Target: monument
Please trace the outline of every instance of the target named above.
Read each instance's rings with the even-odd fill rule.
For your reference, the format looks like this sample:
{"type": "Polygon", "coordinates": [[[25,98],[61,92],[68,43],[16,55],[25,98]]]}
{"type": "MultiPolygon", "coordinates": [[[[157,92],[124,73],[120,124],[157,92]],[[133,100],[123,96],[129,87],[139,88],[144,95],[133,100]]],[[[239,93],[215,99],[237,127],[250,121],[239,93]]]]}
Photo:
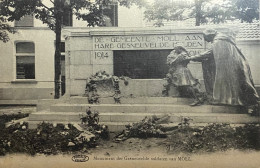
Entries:
{"type": "MultiPolygon", "coordinates": [[[[182,46],[187,50],[187,54],[191,56],[197,55],[205,51],[210,46],[205,41],[203,37],[203,29],[169,29],[157,28],[151,29],[141,28],[137,29],[123,28],[101,28],[71,29],[69,28],[64,31],[65,36],[66,54],[65,58],[66,80],[66,92],[63,98],[56,100],[42,100],[38,103],[37,112],[30,115],[29,119],[30,127],[35,127],[37,123],[44,121],[57,123],[80,122],[79,116],[89,108],[100,113],[100,122],[108,126],[110,131],[119,131],[125,128],[125,125],[142,120],[145,117],[155,115],[159,117],[166,115],[170,116],[169,122],[174,125],[179,123],[188,118],[195,124],[216,123],[227,123],[231,124],[252,123],[258,123],[260,119],[251,116],[247,114],[243,107],[205,105],[193,107],[188,105],[194,101],[189,98],[182,98],[176,90],[172,89],[169,97],[163,97],[162,91],[166,82],[165,77],[168,71],[167,63],[167,57],[175,46],[182,46]],[[120,100],[115,104],[115,99],[112,95],[100,96],[98,102],[95,102],[95,94],[90,104],[88,97],[84,97],[87,82],[86,80],[92,76],[100,76],[98,72],[105,78],[110,78],[109,75],[118,77],[125,76],[130,78],[126,84],[125,80],[115,79],[118,81],[117,92],[120,88],[120,100]]],[[[187,67],[192,73],[193,77],[201,83],[201,89],[205,91],[203,77],[201,62],[190,62],[187,67]]],[[[228,29],[219,29],[217,30],[227,34],[232,32],[228,29]]],[[[114,80],[110,80],[109,86],[114,87],[114,80]]],[[[108,94],[115,94],[115,92],[110,90],[108,94]]],[[[89,84],[88,88],[96,89],[89,84]]]]}
{"type": "MultiPolygon", "coordinates": [[[[189,29],[185,30],[181,29],[176,29],[172,30],[166,29],[125,29],[119,28],[111,30],[109,28],[98,30],[85,29],[84,31],[75,29],[68,30],[66,41],[66,93],[70,96],[80,95],[84,94],[85,84],[85,79],[99,71],[105,71],[109,74],[119,76],[129,76],[139,88],[135,86],[133,93],[124,93],[129,95],[144,96],[161,96],[161,91],[163,88],[163,79],[168,70],[166,63],[167,57],[174,47],[180,45],[186,48],[191,56],[198,54],[206,49],[206,44],[203,38],[202,29],[189,29]]],[[[199,79],[203,79],[202,75],[201,64],[199,63],[193,63],[189,65],[190,70],[195,72],[194,77],[199,79]]],[[[130,81],[128,88],[132,86],[130,81]]]]}

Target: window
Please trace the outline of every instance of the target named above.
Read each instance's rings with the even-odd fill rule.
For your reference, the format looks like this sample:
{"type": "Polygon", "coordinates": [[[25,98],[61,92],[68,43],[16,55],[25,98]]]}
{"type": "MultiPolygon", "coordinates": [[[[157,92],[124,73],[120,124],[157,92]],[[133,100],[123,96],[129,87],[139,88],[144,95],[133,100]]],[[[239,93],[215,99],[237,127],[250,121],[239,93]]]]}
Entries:
{"type": "Polygon", "coordinates": [[[35,79],[35,48],[34,43],[30,42],[19,42],[17,43],[16,44],[16,79],[35,79]]]}
{"type": "Polygon", "coordinates": [[[26,15],[19,20],[20,21],[16,20],[15,21],[14,23],[15,27],[33,27],[34,25],[34,19],[33,15],[26,15]]]}
{"type": "Polygon", "coordinates": [[[72,9],[66,8],[65,8],[63,13],[62,20],[62,25],[67,26],[72,26],[73,25],[72,22],[73,18],[72,20],[72,9]]]}
{"type": "Polygon", "coordinates": [[[102,26],[111,27],[117,27],[118,25],[118,7],[117,3],[115,3],[104,7],[103,5],[103,8],[104,22],[102,26]]]}

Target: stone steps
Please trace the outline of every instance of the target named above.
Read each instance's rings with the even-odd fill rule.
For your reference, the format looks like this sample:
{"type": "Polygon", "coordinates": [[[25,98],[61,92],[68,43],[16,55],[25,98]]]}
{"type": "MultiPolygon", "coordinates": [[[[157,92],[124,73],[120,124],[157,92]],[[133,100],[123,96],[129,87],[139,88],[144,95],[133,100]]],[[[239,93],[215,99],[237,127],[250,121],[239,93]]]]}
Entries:
{"type": "Polygon", "coordinates": [[[68,99],[53,102],[49,100],[42,100],[38,108],[37,106],[38,111],[29,115],[29,128],[35,128],[39,122],[62,123],[81,123],[80,118],[85,115],[90,106],[92,112],[96,111],[99,112],[100,118],[100,122],[108,126],[111,132],[122,131],[127,124],[140,121],[146,117],[155,115],[159,117],[166,115],[170,115],[169,124],[177,125],[182,122],[184,118],[190,118],[190,124],[197,124],[218,123],[240,124],[253,123],[260,123],[260,117],[253,117],[247,114],[246,110],[242,108],[229,106],[220,106],[204,105],[192,107],[188,105],[192,102],[192,99],[175,97],[121,97],[121,104],[115,104],[112,97],[100,98],[100,104],[87,104],[87,97],[71,97],[68,99]]]}
{"type": "MultiPolygon", "coordinates": [[[[193,100],[189,98],[170,97],[132,97],[134,98],[128,97],[122,97],[120,98],[121,104],[177,104],[181,105],[185,104],[185,105],[189,104],[193,102],[193,100]]],[[[86,97],[74,96],[76,97],[71,97],[67,103],[72,104],[88,104],[88,98],[86,97]]],[[[106,98],[99,98],[100,104],[115,104],[113,97],[108,97],[106,98]]]]}
{"type": "Polygon", "coordinates": [[[240,109],[239,107],[223,106],[217,106],[205,105],[192,107],[188,105],[165,104],[164,104],[55,104],[50,107],[50,111],[55,112],[86,112],[90,107],[92,112],[93,111],[97,111],[101,113],[110,112],[132,113],[194,113],[192,112],[201,113],[243,113],[245,109],[240,109]]]}
{"type": "MultiPolygon", "coordinates": [[[[174,104],[185,105],[189,104],[193,102],[193,100],[189,98],[169,97],[121,97],[121,104],[174,104]]],[[[55,104],[62,104],[60,103],[67,104],[88,104],[88,97],[74,96],[67,99],[43,99],[38,101],[37,107],[37,111],[46,111],[46,110],[50,111],[50,106],[54,105],[55,104]]],[[[100,102],[100,104],[115,104],[113,97],[108,97],[104,98],[99,98],[100,102]]]]}

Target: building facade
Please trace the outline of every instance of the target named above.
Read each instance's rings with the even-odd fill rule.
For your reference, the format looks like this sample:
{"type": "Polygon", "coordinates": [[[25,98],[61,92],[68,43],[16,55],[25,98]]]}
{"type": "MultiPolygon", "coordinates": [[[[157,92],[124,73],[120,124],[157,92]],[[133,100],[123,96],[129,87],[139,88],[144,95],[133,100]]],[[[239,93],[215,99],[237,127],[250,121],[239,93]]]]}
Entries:
{"type": "MultiPolygon", "coordinates": [[[[13,34],[9,34],[10,40],[6,43],[0,42],[0,55],[1,61],[0,68],[1,66],[0,77],[0,100],[1,104],[17,104],[15,103],[35,104],[38,99],[50,99],[54,98],[54,65],[55,43],[55,33],[39,20],[30,15],[29,15],[22,18],[21,20],[10,23],[11,26],[15,27],[17,33],[13,34]]],[[[103,12],[108,16],[105,27],[136,27],[144,25],[142,18],[143,18],[142,10],[137,7],[132,7],[131,10],[127,8],[115,5],[114,5],[108,9],[111,9],[103,12]],[[126,19],[130,14],[132,15],[126,19]]],[[[63,28],[68,27],[80,28],[87,27],[87,21],[77,20],[76,17],[71,15],[71,13],[67,13],[67,15],[63,17],[63,28]]],[[[65,42],[63,37],[62,41],[61,74],[62,86],[61,93],[65,94],[65,42]]]]}
{"type": "MultiPolygon", "coordinates": [[[[110,74],[119,76],[123,75],[128,76],[134,79],[150,79],[157,80],[153,86],[161,86],[163,77],[167,71],[165,60],[167,55],[173,47],[179,44],[184,45],[189,51],[191,55],[198,53],[206,49],[207,45],[203,40],[201,32],[206,27],[187,29],[175,24],[170,24],[162,28],[153,28],[143,20],[143,10],[136,7],[128,8],[117,6],[112,7],[114,13],[107,12],[108,18],[105,27],[87,28],[87,22],[78,20],[72,15],[64,16],[64,22],[61,66],[62,94],[70,96],[84,94],[84,90],[87,78],[98,71],[103,70],[110,74]]],[[[31,16],[26,16],[22,20],[11,23],[17,30],[17,34],[10,34],[10,41],[6,43],[0,42],[0,56],[1,60],[0,83],[0,104],[17,104],[21,103],[30,104],[36,104],[38,99],[54,99],[54,63],[55,41],[55,33],[40,21],[31,16]]],[[[252,24],[245,24],[237,30],[237,44],[247,58],[251,67],[252,74],[255,84],[259,89],[260,83],[260,75],[258,62],[260,62],[259,54],[260,50],[259,22],[252,24]]],[[[194,76],[202,80],[202,72],[200,64],[194,64],[189,65],[194,76]]],[[[233,29],[228,25],[228,30],[233,29]]],[[[155,91],[155,95],[160,94],[155,91]]],[[[216,28],[221,30],[225,28],[216,28]]]]}

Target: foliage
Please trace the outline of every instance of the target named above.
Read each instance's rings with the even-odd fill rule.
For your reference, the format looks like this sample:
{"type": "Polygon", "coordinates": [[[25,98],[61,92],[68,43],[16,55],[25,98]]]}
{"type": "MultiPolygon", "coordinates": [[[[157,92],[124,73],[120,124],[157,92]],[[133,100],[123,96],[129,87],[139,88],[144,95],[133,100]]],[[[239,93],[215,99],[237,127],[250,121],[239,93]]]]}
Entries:
{"type": "Polygon", "coordinates": [[[224,151],[232,149],[254,149],[259,150],[260,148],[259,138],[260,129],[259,125],[251,124],[243,126],[236,127],[232,127],[228,124],[209,124],[208,126],[200,127],[179,127],[172,132],[170,139],[168,144],[171,148],[170,152],[185,152],[192,153],[203,152],[207,152],[224,151]]]}
{"type": "Polygon", "coordinates": [[[101,137],[103,139],[109,139],[109,131],[107,126],[99,123],[99,113],[95,111],[93,113],[90,108],[89,106],[89,109],[86,110],[86,116],[81,116],[82,127],[86,130],[94,134],[95,134],[96,137],[101,137]]]}
{"type": "Polygon", "coordinates": [[[97,144],[97,142],[101,136],[97,136],[97,130],[93,130],[95,134],[85,131],[78,130],[75,126],[71,124],[65,125],[61,124],[57,124],[43,123],[38,126],[37,129],[28,129],[28,123],[18,123],[7,128],[1,129],[0,142],[0,155],[4,155],[7,153],[26,153],[32,155],[39,153],[50,155],[51,154],[57,154],[66,152],[79,151],[87,149],[85,148],[95,147],[97,144]]]}
{"type": "Polygon", "coordinates": [[[169,118],[169,116],[167,115],[162,117],[158,117],[154,115],[150,117],[147,117],[147,115],[144,119],[139,122],[138,122],[131,124],[126,125],[126,130],[125,130],[121,133],[115,137],[115,141],[120,141],[125,140],[131,137],[144,138],[156,137],[165,138],[166,136],[165,132],[163,130],[161,125],[160,124],[167,122],[168,122],[169,118]]]}
{"type": "Polygon", "coordinates": [[[76,129],[69,125],[69,130],[65,130],[64,125],[58,125],[55,127],[51,124],[46,123],[42,123],[37,129],[31,130],[25,129],[21,129],[22,125],[18,124],[13,125],[5,129],[1,130],[2,134],[0,140],[1,149],[0,154],[4,155],[7,153],[27,153],[33,155],[37,153],[52,154],[57,154],[58,152],[65,151],[69,142],[79,133],[76,129]]]}
{"type": "Polygon", "coordinates": [[[237,8],[236,13],[235,13],[237,17],[241,19],[243,21],[250,22],[250,24],[253,20],[254,19],[259,19],[259,0],[232,0],[232,2],[236,4],[237,8]]]}
{"type": "Polygon", "coordinates": [[[16,120],[30,116],[28,115],[30,114],[23,113],[20,113],[16,114],[4,114],[0,116],[0,129],[6,128],[5,127],[5,123],[9,122],[13,120],[16,120]]]}
{"type": "Polygon", "coordinates": [[[0,130],[0,155],[4,155],[7,153],[26,153],[32,155],[39,153],[46,154],[57,154],[67,152],[79,151],[83,151],[89,148],[94,147],[97,145],[100,138],[105,139],[109,139],[109,134],[108,127],[104,125],[101,125],[97,122],[99,121],[99,117],[98,113],[92,113],[89,108],[87,114],[86,121],[81,127],[77,124],[53,124],[43,122],[35,129],[28,129],[28,123],[23,121],[19,123],[10,125],[9,127],[5,128],[5,123],[14,120],[29,116],[26,114],[20,114],[4,115],[0,116],[0,121],[1,125],[0,130]]]}
{"type": "MultiPolygon", "coordinates": [[[[191,153],[208,152],[224,151],[232,149],[247,150],[260,150],[260,124],[248,124],[241,126],[234,126],[227,124],[209,124],[206,126],[190,127],[190,118],[183,118],[182,122],[177,126],[170,130],[167,130],[160,124],[169,123],[169,117],[168,115],[160,117],[154,116],[146,117],[141,121],[133,124],[127,125],[125,130],[114,138],[116,142],[125,140],[131,137],[141,138],[160,137],[167,137],[167,146],[169,147],[169,151],[174,153],[183,152],[191,153]]],[[[97,145],[100,138],[109,138],[107,126],[99,125],[98,113],[88,109],[86,119],[83,123],[82,130],[78,129],[75,125],[69,124],[68,125],[44,123],[38,125],[37,129],[28,130],[28,123],[24,122],[18,123],[7,128],[0,128],[0,155],[4,155],[8,153],[26,153],[32,155],[39,153],[46,154],[46,155],[64,153],[76,151],[84,151],[97,145]]],[[[9,122],[10,118],[3,117],[9,122]]]]}
{"type": "Polygon", "coordinates": [[[259,0],[221,0],[217,1],[217,3],[212,0],[204,0],[182,1],[183,2],[177,1],[159,0],[155,0],[155,2],[149,6],[145,12],[145,18],[149,21],[155,21],[155,26],[164,26],[163,21],[167,21],[184,20],[192,18],[196,18],[196,26],[207,23],[211,22],[215,24],[224,22],[227,20],[231,20],[238,19],[247,22],[251,22],[255,19],[259,19],[259,0]]]}
{"type": "Polygon", "coordinates": [[[166,97],[169,96],[170,87],[172,84],[172,78],[170,73],[167,73],[165,78],[166,82],[167,83],[163,84],[163,86],[162,95],[166,97]]]}
{"type": "Polygon", "coordinates": [[[235,140],[239,145],[238,147],[241,149],[253,149],[260,150],[260,127],[259,125],[249,124],[242,127],[238,127],[236,128],[235,137],[236,138],[235,140]]]}
{"type": "Polygon", "coordinates": [[[2,16],[0,16],[0,41],[6,42],[10,40],[9,37],[8,33],[15,33],[15,30],[12,28],[10,26],[7,22],[7,20],[2,16]]]}
{"type": "MultiPolygon", "coordinates": [[[[62,17],[58,16],[64,16],[68,11],[72,10],[73,14],[79,19],[83,19],[83,20],[87,21],[88,26],[102,25],[103,19],[103,7],[108,5],[117,2],[113,0],[45,0],[47,1],[41,0],[2,0],[0,3],[1,11],[0,15],[8,17],[8,21],[20,20],[23,16],[28,15],[34,14],[35,18],[40,19],[44,23],[48,25],[50,29],[55,31],[55,27],[57,26],[57,22],[62,23],[62,17]]],[[[145,0],[118,0],[119,4],[123,6],[129,7],[134,4],[141,6],[145,6],[146,2],[145,0]]]]}
{"type": "Polygon", "coordinates": [[[105,89],[112,89],[108,87],[110,86],[110,83],[112,83],[114,91],[113,97],[116,104],[117,103],[122,103],[120,102],[121,94],[120,96],[121,92],[119,86],[119,82],[120,80],[124,80],[124,84],[127,85],[128,85],[128,79],[130,78],[123,76],[119,77],[110,75],[104,71],[100,71],[93,75],[87,79],[87,82],[85,92],[85,96],[89,97],[88,98],[88,102],[91,104],[96,103],[100,103],[99,99],[100,97],[100,95],[98,93],[98,85],[106,85],[106,88],[102,88],[105,89]]]}
{"type": "MultiPolygon", "coordinates": [[[[88,102],[91,104],[96,103],[100,103],[99,100],[100,95],[98,94],[97,85],[101,83],[109,83],[112,79],[112,76],[108,74],[104,71],[100,71],[93,75],[87,79],[87,82],[85,92],[85,96],[89,97],[88,98],[88,102]]],[[[110,84],[106,84],[108,85],[110,84]]]]}
{"type": "Polygon", "coordinates": [[[169,116],[164,116],[160,118],[156,116],[150,117],[145,117],[142,121],[135,123],[127,125],[125,130],[116,136],[114,140],[117,142],[125,140],[132,137],[139,138],[143,138],[160,137],[167,138],[165,142],[168,148],[168,153],[177,153],[181,152],[188,153],[201,153],[208,152],[225,151],[233,149],[246,150],[260,150],[260,124],[247,124],[239,126],[233,126],[229,124],[221,123],[212,123],[205,126],[197,126],[191,127],[190,124],[191,119],[187,117],[183,117],[181,122],[177,126],[171,127],[166,127],[162,124],[169,123],[169,116]]]}

